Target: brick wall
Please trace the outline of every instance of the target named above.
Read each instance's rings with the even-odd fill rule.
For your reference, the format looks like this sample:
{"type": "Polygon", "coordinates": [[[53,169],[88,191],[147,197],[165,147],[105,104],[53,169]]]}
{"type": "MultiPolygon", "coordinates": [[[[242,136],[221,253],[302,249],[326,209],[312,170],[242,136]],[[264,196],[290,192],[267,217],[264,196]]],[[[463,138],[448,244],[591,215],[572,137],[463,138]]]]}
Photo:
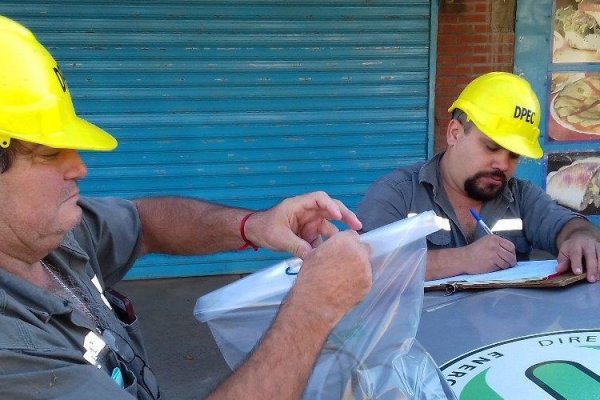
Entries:
{"type": "Polygon", "coordinates": [[[436,153],[446,147],[445,133],[449,117],[447,110],[457,96],[467,83],[480,74],[492,71],[513,71],[515,7],[515,0],[441,0],[439,11],[437,53],[437,64],[434,114],[435,126],[434,148],[436,153]]]}

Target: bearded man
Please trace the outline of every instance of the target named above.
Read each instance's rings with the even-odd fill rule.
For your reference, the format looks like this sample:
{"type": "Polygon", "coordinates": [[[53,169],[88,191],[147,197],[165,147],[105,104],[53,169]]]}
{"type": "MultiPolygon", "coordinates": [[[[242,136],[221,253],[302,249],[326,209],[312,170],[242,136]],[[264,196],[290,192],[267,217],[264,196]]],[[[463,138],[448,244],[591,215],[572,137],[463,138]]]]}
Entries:
{"type": "Polygon", "coordinates": [[[538,159],[544,154],[538,142],[540,111],[539,101],[528,82],[519,76],[503,72],[493,72],[480,76],[468,84],[449,109],[452,114],[446,131],[447,149],[430,160],[408,167],[398,169],[376,181],[369,189],[359,206],[357,215],[363,224],[363,231],[368,231],[420,212],[432,210],[447,222],[447,228],[427,236],[428,249],[426,279],[430,280],[462,274],[477,274],[513,267],[518,260],[526,260],[534,248],[552,253],[560,261],[556,271],[562,272],[570,269],[576,274],[586,273],[587,281],[594,282],[599,279],[600,231],[582,216],[556,204],[543,190],[532,183],[513,177],[520,156],[538,159]],[[491,232],[479,225],[473,215],[480,215],[484,225],[491,227],[491,232]]]}

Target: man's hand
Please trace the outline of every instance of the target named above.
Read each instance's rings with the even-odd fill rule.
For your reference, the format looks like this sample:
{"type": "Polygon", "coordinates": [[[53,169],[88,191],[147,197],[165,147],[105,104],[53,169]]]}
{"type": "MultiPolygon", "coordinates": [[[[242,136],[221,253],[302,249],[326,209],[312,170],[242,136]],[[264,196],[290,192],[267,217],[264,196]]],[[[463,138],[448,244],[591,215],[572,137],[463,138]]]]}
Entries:
{"type": "Polygon", "coordinates": [[[589,282],[596,282],[599,278],[600,274],[599,267],[600,243],[593,237],[581,234],[576,234],[563,242],[559,250],[557,272],[564,272],[570,269],[575,274],[580,274],[586,271],[586,277],[589,282]]]}
{"type": "Polygon", "coordinates": [[[304,261],[291,295],[289,301],[297,307],[308,310],[312,313],[320,314],[325,321],[334,325],[351,309],[364,298],[371,288],[372,280],[372,273],[369,259],[370,251],[369,246],[359,241],[359,236],[356,232],[348,230],[343,232],[336,233],[315,250],[309,253],[304,261]]]}
{"type": "Polygon", "coordinates": [[[517,262],[514,244],[508,240],[496,235],[486,235],[473,243],[464,247],[466,273],[471,274],[478,274],[496,271],[502,269],[506,269],[514,266],[517,262]]]}
{"type": "Polygon", "coordinates": [[[586,271],[586,277],[589,282],[595,282],[599,280],[600,276],[600,231],[588,221],[581,218],[577,218],[569,221],[562,229],[557,238],[557,244],[559,251],[557,259],[558,263],[557,272],[564,272],[570,269],[575,274],[580,274],[586,271]]]}
{"type": "Polygon", "coordinates": [[[371,285],[371,268],[369,260],[369,247],[360,242],[357,232],[348,230],[334,235],[313,251],[309,252],[298,275],[296,282],[287,298],[282,305],[272,325],[247,361],[213,392],[209,399],[230,400],[246,398],[257,399],[300,399],[305,388],[316,361],[329,334],[340,319],[350,310],[369,292],[371,285]]]}
{"type": "Polygon", "coordinates": [[[331,198],[324,192],[315,192],[308,194],[286,199],[271,209],[252,215],[247,221],[245,227],[245,234],[247,238],[258,246],[278,251],[286,251],[304,259],[321,241],[321,237],[331,237],[338,231],[337,227],[329,221],[338,219],[354,230],[360,229],[362,225],[354,214],[339,201],[331,198]]]}

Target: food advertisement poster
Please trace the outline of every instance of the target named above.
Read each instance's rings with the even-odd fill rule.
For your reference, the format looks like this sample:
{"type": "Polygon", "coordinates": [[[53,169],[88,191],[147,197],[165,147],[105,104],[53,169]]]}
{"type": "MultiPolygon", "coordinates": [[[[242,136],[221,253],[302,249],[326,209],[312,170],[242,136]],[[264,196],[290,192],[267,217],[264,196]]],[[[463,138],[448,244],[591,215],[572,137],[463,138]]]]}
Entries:
{"type": "Polygon", "coordinates": [[[559,204],[586,215],[600,215],[600,151],[594,152],[548,153],[548,160],[546,182],[546,192],[559,204]]]}
{"type": "Polygon", "coordinates": [[[552,43],[552,59],[553,63],[575,63],[600,62],[600,1],[596,0],[555,0],[554,25],[552,43]]]}
{"type": "Polygon", "coordinates": [[[600,73],[562,72],[551,73],[548,120],[548,135],[551,140],[562,141],[585,140],[600,140],[600,73]]]}
{"type": "Polygon", "coordinates": [[[549,80],[547,139],[551,141],[600,141],[600,70],[600,11],[600,0],[556,0],[554,8],[552,47],[552,63],[565,66],[565,71],[554,71],[550,73],[549,80]],[[569,70],[574,65],[579,66],[576,71],[569,70]]]}

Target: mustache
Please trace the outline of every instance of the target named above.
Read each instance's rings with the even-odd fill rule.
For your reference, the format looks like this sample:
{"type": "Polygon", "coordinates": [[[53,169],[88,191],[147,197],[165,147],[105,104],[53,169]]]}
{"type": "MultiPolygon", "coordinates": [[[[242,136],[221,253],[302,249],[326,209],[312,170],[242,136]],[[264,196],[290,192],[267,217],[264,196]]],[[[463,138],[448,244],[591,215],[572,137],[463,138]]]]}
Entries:
{"type": "Polygon", "coordinates": [[[503,183],[506,183],[508,179],[506,175],[501,171],[492,171],[490,172],[480,172],[476,173],[473,177],[476,181],[479,178],[485,177],[489,177],[496,178],[502,180],[503,183]]]}

